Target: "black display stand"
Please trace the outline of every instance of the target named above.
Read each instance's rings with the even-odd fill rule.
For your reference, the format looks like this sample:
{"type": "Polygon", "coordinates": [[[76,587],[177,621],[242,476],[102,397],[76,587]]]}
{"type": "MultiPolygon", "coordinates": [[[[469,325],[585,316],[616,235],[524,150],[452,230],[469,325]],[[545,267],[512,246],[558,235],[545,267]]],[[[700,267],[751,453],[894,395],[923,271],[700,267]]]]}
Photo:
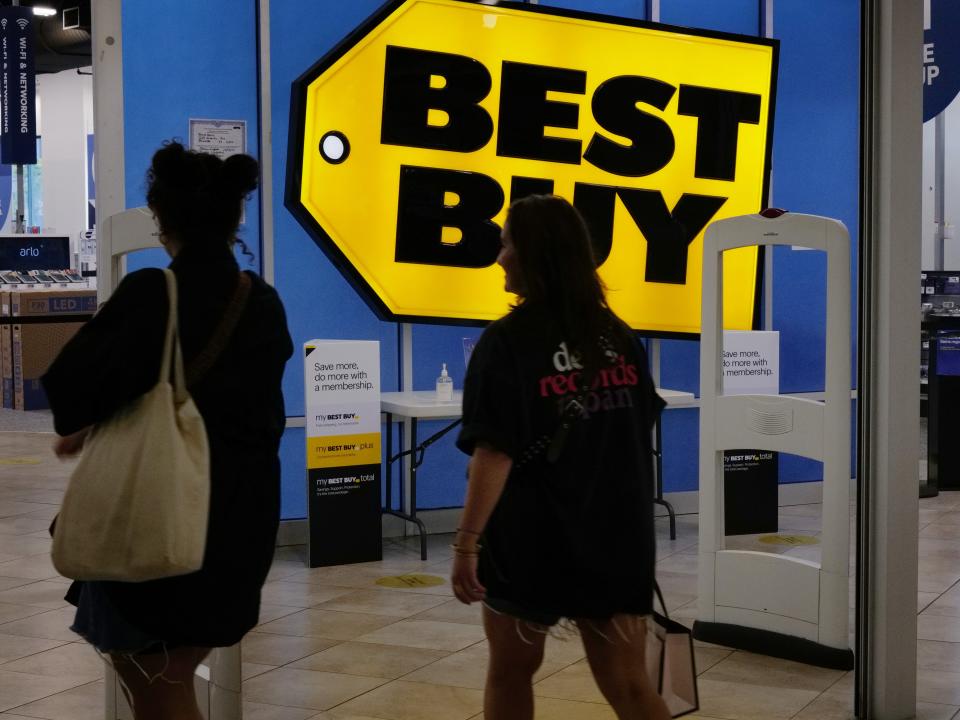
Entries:
{"type": "Polygon", "coordinates": [[[380,504],[380,464],[370,465],[312,469],[308,470],[309,555],[308,564],[311,568],[382,560],[382,539],[380,504]]]}
{"type": "Polygon", "coordinates": [[[756,450],[726,450],[724,454],[724,492],[725,536],[778,532],[778,453],[756,450]]]}
{"type": "Polygon", "coordinates": [[[960,332],[960,316],[930,316],[923,324],[929,335],[929,351],[927,391],[928,399],[928,458],[927,483],[921,486],[921,497],[932,497],[942,490],[960,490],[960,394],[960,332]]]}

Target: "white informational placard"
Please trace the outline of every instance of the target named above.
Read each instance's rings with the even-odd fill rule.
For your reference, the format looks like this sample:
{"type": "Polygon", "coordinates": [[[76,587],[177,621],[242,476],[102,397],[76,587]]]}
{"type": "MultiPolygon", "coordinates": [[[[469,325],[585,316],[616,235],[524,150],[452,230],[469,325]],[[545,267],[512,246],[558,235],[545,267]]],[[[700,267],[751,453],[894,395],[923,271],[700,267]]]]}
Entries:
{"type": "Polygon", "coordinates": [[[723,383],[723,394],[728,395],[761,394],[779,394],[779,331],[724,331],[724,346],[722,363],[723,383]]]}
{"type": "Polygon", "coordinates": [[[313,340],[305,343],[306,373],[306,425],[308,438],[366,434],[380,434],[380,377],[378,341],[313,340]]]}
{"type": "Polygon", "coordinates": [[[238,154],[246,153],[247,147],[247,125],[245,120],[226,120],[200,119],[190,118],[189,123],[189,149],[199,152],[210,153],[222,159],[238,154]]]}
{"type": "Polygon", "coordinates": [[[381,472],[380,373],[379,341],[314,340],[305,343],[305,416],[309,538],[308,555],[310,567],[379,560],[381,556],[380,476],[381,472]]]}

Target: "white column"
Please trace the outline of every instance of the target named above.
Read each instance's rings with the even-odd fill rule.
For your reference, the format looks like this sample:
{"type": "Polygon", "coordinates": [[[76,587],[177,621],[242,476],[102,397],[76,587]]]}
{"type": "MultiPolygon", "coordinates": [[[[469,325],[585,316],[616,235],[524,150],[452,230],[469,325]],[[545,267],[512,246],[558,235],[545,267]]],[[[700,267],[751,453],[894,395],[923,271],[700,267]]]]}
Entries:
{"type": "MultiPolygon", "coordinates": [[[[765,249],[764,256],[763,281],[763,290],[764,294],[763,301],[764,310],[763,315],[763,329],[769,331],[774,330],[773,319],[774,297],[773,293],[774,273],[774,265],[773,261],[774,247],[770,246],[765,249]]],[[[761,35],[765,38],[774,38],[774,0],[761,0],[760,10],[761,14],[761,35]]],[[[769,207],[776,207],[773,192],[773,173],[771,172],[769,182],[767,203],[769,207]]]]}
{"type": "Polygon", "coordinates": [[[273,206],[273,165],[272,120],[271,52],[270,31],[270,0],[259,0],[258,18],[259,22],[260,68],[259,86],[260,90],[260,126],[261,130],[259,163],[261,171],[260,178],[260,192],[261,204],[260,209],[262,246],[261,251],[262,278],[272,286],[275,282],[274,229],[273,206]]]}
{"type": "MultiPolygon", "coordinates": [[[[94,162],[97,187],[98,265],[98,300],[105,301],[112,289],[112,266],[109,238],[103,236],[104,219],[125,209],[124,164],[124,131],[121,11],[122,0],[98,0],[91,4],[95,154],[94,162]]],[[[110,720],[130,714],[123,700],[116,673],[107,665],[105,675],[105,719],[110,720]]]]}
{"type": "Polygon", "coordinates": [[[923,5],[901,0],[866,0],[864,4],[864,129],[865,137],[862,233],[864,238],[861,262],[863,273],[861,328],[864,358],[860,376],[862,485],[865,494],[864,537],[870,549],[866,565],[868,614],[862,629],[860,650],[865,653],[869,668],[861,683],[871,704],[859,715],[874,720],[899,720],[914,717],[916,700],[918,509],[919,324],[915,283],[920,271],[922,120],[922,93],[920,81],[923,5]]]}
{"type": "Polygon", "coordinates": [[[84,122],[78,122],[78,110],[84,107],[85,96],[89,91],[90,77],[72,69],[58,73],[38,75],[37,90],[42,110],[38,130],[43,140],[42,196],[48,200],[44,205],[43,220],[44,231],[70,236],[72,250],[76,250],[78,234],[87,227],[86,172],[86,134],[89,130],[84,122]]]}
{"type": "Polygon", "coordinates": [[[98,0],[92,4],[92,38],[95,153],[95,173],[97,189],[98,251],[98,298],[102,303],[111,293],[114,269],[110,252],[110,237],[104,237],[104,219],[125,210],[124,121],[122,50],[121,0],[98,0]]]}
{"type": "Polygon", "coordinates": [[[648,0],[647,8],[649,13],[648,20],[654,22],[660,22],[661,0],[648,0]]]}

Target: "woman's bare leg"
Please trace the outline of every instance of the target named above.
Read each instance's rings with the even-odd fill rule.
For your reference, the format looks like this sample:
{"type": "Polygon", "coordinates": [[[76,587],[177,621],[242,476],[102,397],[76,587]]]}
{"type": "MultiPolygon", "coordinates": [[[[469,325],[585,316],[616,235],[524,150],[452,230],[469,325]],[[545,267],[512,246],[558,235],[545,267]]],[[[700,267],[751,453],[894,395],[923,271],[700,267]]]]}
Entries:
{"type": "Polygon", "coordinates": [[[490,655],[484,699],[484,720],[534,720],[534,703],[532,685],[534,675],[542,663],[545,643],[545,633],[529,629],[524,622],[507,615],[498,614],[485,606],[483,610],[484,625],[490,648],[490,655]]]}
{"type": "Polygon", "coordinates": [[[136,720],[202,720],[194,689],[194,675],[198,666],[210,651],[210,648],[192,647],[179,647],[165,652],[136,655],[111,654],[112,665],[122,680],[136,720]]]}
{"type": "Polygon", "coordinates": [[[619,720],[670,720],[671,716],[666,705],[648,678],[645,653],[646,639],[646,621],[636,616],[618,615],[609,620],[577,620],[590,668],[599,688],[616,713],[619,720]]]}

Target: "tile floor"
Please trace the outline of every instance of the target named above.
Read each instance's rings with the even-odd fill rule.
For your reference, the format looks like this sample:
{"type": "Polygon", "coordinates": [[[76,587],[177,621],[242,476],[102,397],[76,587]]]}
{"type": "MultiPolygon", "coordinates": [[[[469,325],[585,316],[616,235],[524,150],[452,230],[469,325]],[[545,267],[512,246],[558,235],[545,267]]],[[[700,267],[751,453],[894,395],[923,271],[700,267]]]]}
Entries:
{"type": "MultiPolygon", "coordinates": [[[[306,570],[302,546],[279,549],[264,595],[261,623],[243,642],[244,717],[249,720],[461,720],[482,717],[482,685],[487,651],[477,607],[466,607],[452,599],[448,584],[392,590],[375,584],[382,577],[415,572],[446,578],[450,556],[447,537],[430,537],[430,561],[421,564],[415,542],[388,542],[381,563],[306,570]]],[[[103,716],[103,664],[96,654],[67,628],[73,612],[61,599],[67,584],[50,565],[48,529],[70,468],[49,453],[50,434],[0,432],[0,720],[101,720],[103,716]]],[[[726,720],[827,720],[851,718],[852,675],[698,643],[697,652],[702,710],[695,718],[726,720]]],[[[936,499],[920,501],[919,698],[918,717],[933,720],[960,719],[960,493],[944,493],[936,499]]],[[[609,720],[615,717],[593,684],[578,642],[550,639],[536,688],[538,720],[609,720]]],[[[658,573],[671,612],[683,622],[692,622],[696,608],[697,516],[680,517],[677,540],[669,541],[666,520],[658,521],[658,573]]],[[[782,531],[815,536],[819,527],[819,506],[782,507],[780,526],[782,531]]],[[[777,549],[794,555],[817,557],[816,545],[777,549]]],[[[759,547],[753,537],[736,539],[737,547],[759,547]]]]}

